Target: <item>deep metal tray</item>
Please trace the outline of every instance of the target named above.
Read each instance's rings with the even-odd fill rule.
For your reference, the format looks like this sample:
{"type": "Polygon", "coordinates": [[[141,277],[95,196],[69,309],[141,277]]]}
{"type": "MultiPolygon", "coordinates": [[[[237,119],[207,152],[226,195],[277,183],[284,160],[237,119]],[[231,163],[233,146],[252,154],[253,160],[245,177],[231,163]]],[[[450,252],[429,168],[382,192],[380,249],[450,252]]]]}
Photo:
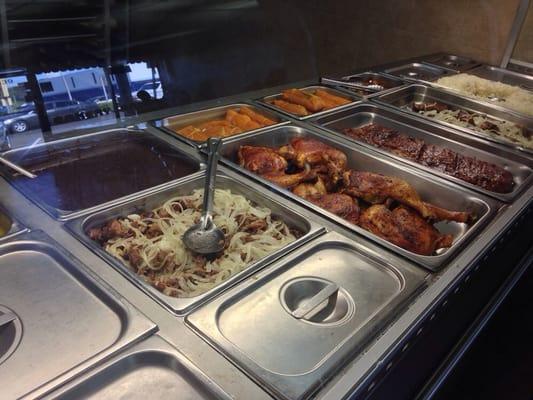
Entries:
{"type": "Polygon", "coordinates": [[[429,82],[435,80],[444,76],[453,75],[454,73],[453,71],[425,64],[419,63],[412,63],[404,65],[387,69],[384,72],[391,75],[399,77],[406,80],[415,81],[429,82]]]}
{"type": "Polygon", "coordinates": [[[174,399],[187,400],[210,399],[228,400],[232,398],[227,394],[191,362],[159,336],[154,336],[131,348],[49,395],[44,398],[61,400],[76,399],[114,400],[119,399],[137,400],[156,399],[174,399]]]}
{"type": "Polygon", "coordinates": [[[533,155],[533,149],[528,149],[499,136],[492,135],[438,120],[424,116],[416,112],[412,111],[410,107],[413,102],[431,102],[436,101],[454,108],[483,114],[493,119],[500,120],[504,120],[518,125],[533,132],[533,120],[508,112],[508,110],[496,105],[489,105],[481,101],[464,97],[452,93],[421,85],[412,85],[407,87],[398,89],[383,95],[378,96],[372,100],[396,108],[434,124],[443,125],[452,128],[461,132],[466,136],[473,135],[524,153],[533,155]]]}
{"type": "Polygon", "coordinates": [[[489,65],[482,65],[469,71],[468,74],[470,74],[487,79],[515,86],[518,86],[523,89],[533,92],[533,76],[489,65]]]}
{"type": "Polygon", "coordinates": [[[494,200],[470,191],[465,188],[431,175],[382,155],[371,150],[344,139],[325,132],[315,132],[307,128],[292,126],[285,126],[238,140],[228,141],[221,148],[222,161],[243,174],[261,182],[266,186],[307,207],[315,212],[326,216],[333,221],[378,243],[434,271],[441,269],[452,259],[462,246],[468,243],[497,212],[502,204],[494,200]],[[417,191],[423,200],[448,209],[474,212],[479,217],[472,227],[453,222],[442,222],[436,225],[440,232],[452,234],[456,238],[452,247],[437,255],[431,256],[423,256],[410,252],[391,243],[335,215],[243,168],[238,165],[237,156],[239,147],[243,145],[277,147],[287,144],[295,137],[309,137],[323,142],[344,152],[348,159],[348,168],[363,171],[378,173],[403,179],[410,183],[417,191]]]}
{"type": "Polygon", "coordinates": [[[295,400],[309,397],[348,361],[356,357],[370,339],[379,333],[401,305],[423,284],[426,273],[412,266],[385,264],[358,251],[354,246],[354,242],[335,232],[330,232],[293,253],[215,300],[186,317],[187,324],[226,355],[231,360],[276,396],[285,399],[295,400]]]}
{"type": "Polygon", "coordinates": [[[298,116],[281,109],[271,104],[271,101],[281,99],[282,95],[281,93],[267,96],[255,101],[262,105],[270,108],[282,114],[297,120],[305,120],[314,117],[327,114],[331,112],[351,106],[355,102],[359,101],[361,98],[353,94],[349,94],[345,91],[340,91],[326,86],[318,85],[303,87],[298,89],[304,92],[312,92],[317,89],[321,89],[333,95],[341,97],[351,101],[350,103],[315,113],[305,116],[298,116]]]}
{"type": "MultiPolygon", "coordinates": [[[[243,107],[247,107],[273,120],[280,121],[276,124],[248,131],[234,135],[230,138],[241,137],[253,133],[260,132],[270,128],[290,123],[285,118],[263,107],[258,107],[248,103],[234,103],[227,105],[201,110],[184,114],[171,116],[161,119],[150,121],[149,124],[196,148],[204,147],[207,141],[196,141],[188,138],[180,134],[176,130],[189,125],[194,125],[217,119],[225,119],[225,115],[227,111],[243,107]]],[[[230,137],[222,139],[226,140],[230,137]]]]}
{"type": "Polygon", "coordinates": [[[413,118],[403,113],[377,105],[366,103],[334,114],[311,120],[310,122],[346,139],[355,141],[364,146],[450,180],[504,201],[510,202],[533,182],[533,161],[512,152],[501,152],[500,156],[493,152],[494,149],[480,141],[472,143],[463,136],[456,134],[454,130],[427,123],[421,120],[413,118]],[[454,151],[460,154],[495,164],[507,170],[512,174],[515,185],[513,191],[508,193],[499,193],[490,191],[447,174],[434,168],[430,168],[390,152],[385,149],[381,149],[342,134],[345,128],[356,128],[373,123],[379,125],[422,140],[427,144],[434,144],[454,151]]]}
{"type": "Polygon", "coordinates": [[[481,64],[480,63],[470,58],[456,55],[440,53],[421,58],[421,63],[428,64],[453,71],[459,73],[464,72],[473,68],[481,64]]]}
{"type": "Polygon", "coordinates": [[[176,185],[146,195],[130,201],[69,222],[66,226],[77,238],[140,288],[172,312],[178,315],[183,315],[196,306],[267,265],[271,262],[314,237],[323,233],[324,229],[314,221],[311,215],[300,215],[278,196],[260,190],[251,182],[247,182],[232,172],[220,167],[217,177],[217,188],[230,189],[233,193],[242,195],[254,203],[272,210],[273,215],[280,216],[288,225],[303,231],[305,235],[281,249],[249,265],[249,267],[206,292],[195,297],[187,298],[177,298],[165,295],[143,280],[118,260],[105,251],[99,244],[89,238],[87,233],[90,229],[104,224],[111,219],[121,217],[144,210],[152,209],[160,205],[170,197],[189,194],[196,189],[204,189],[205,172],[199,173],[176,185]]]}
{"type": "Polygon", "coordinates": [[[404,85],[404,82],[399,78],[389,75],[373,72],[366,72],[357,74],[339,77],[322,77],[321,80],[322,83],[339,87],[341,89],[346,90],[359,96],[363,96],[365,98],[371,98],[379,94],[385,93],[394,88],[404,85]],[[386,86],[382,91],[363,90],[349,86],[351,82],[360,85],[365,78],[376,78],[386,82],[386,86]]]}
{"type": "Polygon", "coordinates": [[[44,233],[36,231],[16,236],[13,240],[0,244],[0,304],[4,314],[9,311],[14,313],[15,319],[0,329],[0,342],[17,340],[14,351],[4,357],[0,366],[0,381],[8,384],[2,387],[2,398],[19,398],[25,395],[34,398],[107,358],[122,348],[148,336],[156,330],[156,326],[138,312],[122,298],[98,280],[75,259],[44,233]]]}
{"type": "MultiPolygon", "coordinates": [[[[145,138],[157,144],[179,156],[190,165],[192,170],[198,171],[204,169],[203,158],[196,152],[184,145],[174,143],[168,138],[161,138],[147,131],[130,128],[107,130],[28,147],[7,151],[1,155],[19,165],[25,166],[41,162],[45,159],[51,158],[51,162],[61,162],[49,156],[55,152],[63,152],[74,160],[81,157],[78,153],[82,151],[94,151],[98,154],[108,152],[106,147],[101,145],[104,140],[114,141],[131,136],[135,140],[145,138]],[[95,150],[95,146],[101,146],[95,150]]],[[[80,207],[70,210],[58,208],[42,199],[39,190],[28,187],[24,183],[28,178],[19,181],[18,176],[8,169],[0,167],[0,171],[9,182],[51,216],[61,221],[67,220],[133,197],[146,192],[155,187],[163,187],[174,181],[178,181],[183,178],[173,179],[169,176],[168,181],[136,192],[131,192],[105,202],[89,207],[80,207]]],[[[83,193],[84,182],[73,182],[68,185],[68,190],[77,193],[83,193]]],[[[68,158],[64,163],[66,169],[70,168],[68,158]]],[[[52,186],[56,183],[52,180],[48,185],[52,186]]],[[[124,180],[129,179],[126,174],[124,180]]],[[[108,156],[113,157],[112,152],[108,156]]]]}

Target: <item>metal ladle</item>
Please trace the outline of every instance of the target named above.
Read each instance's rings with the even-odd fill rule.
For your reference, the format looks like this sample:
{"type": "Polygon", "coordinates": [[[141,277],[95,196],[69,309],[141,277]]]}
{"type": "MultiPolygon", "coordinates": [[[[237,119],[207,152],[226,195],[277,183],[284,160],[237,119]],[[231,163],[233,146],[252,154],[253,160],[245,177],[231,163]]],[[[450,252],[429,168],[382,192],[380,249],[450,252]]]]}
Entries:
{"type": "Polygon", "coordinates": [[[210,138],[207,143],[208,147],[208,161],[204,191],[202,216],[199,223],[192,226],[185,232],[182,239],[186,247],[193,252],[204,255],[209,255],[218,253],[223,250],[225,241],[225,234],[214,224],[212,214],[216,178],[217,164],[219,156],[218,151],[222,140],[218,138],[210,138]]]}

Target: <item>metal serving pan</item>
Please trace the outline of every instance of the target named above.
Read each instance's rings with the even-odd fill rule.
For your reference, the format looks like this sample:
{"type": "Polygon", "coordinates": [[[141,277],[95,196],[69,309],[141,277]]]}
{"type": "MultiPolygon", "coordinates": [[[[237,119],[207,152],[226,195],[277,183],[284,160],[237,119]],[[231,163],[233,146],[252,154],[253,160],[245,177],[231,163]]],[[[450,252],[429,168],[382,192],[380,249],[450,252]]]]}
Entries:
{"type": "Polygon", "coordinates": [[[480,230],[498,211],[501,203],[431,175],[389,158],[384,158],[380,154],[339,137],[335,137],[325,132],[315,132],[307,128],[292,126],[285,126],[245,138],[226,142],[222,147],[221,153],[223,162],[245,175],[260,181],[269,188],[276,191],[318,213],[326,216],[333,221],[382,245],[425,267],[435,271],[443,267],[451,260],[461,247],[470,241],[480,230]],[[404,179],[414,187],[424,201],[428,201],[436,205],[450,209],[473,211],[478,217],[476,223],[469,228],[464,224],[442,222],[436,225],[441,232],[452,234],[456,238],[452,247],[435,256],[424,256],[413,253],[399,247],[335,215],[254,174],[238,165],[237,156],[238,149],[242,145],[276,147],[288,144],[294,137],[306,137],[318,140],[342,151],[348,156],[348,168],[358,170],[379,173],[404,179]]]}
{"type": "Polygon", "coordinates": [[[390,75],[396,76],[406,80],[428,82],[435,80],[444,76],[453,75],[453,71],[421,63],[412,63],[387,69],[384,72],[390,75]]]}
{"type": "Polygon", "coordinates": [[[19,398],[25,395],[34,398],[107,358],[122,348],[148,336],[156,330],[156,326],[138,312],[122,298],[109,288],[98,281],[75,259],[44,233],[37,231],[16,236],[13,240],[0,244],[0,312],[3,316],[12,315],[13,319],[0,327],[0,372],[0,382],[11,383],[2,387],[2,398],[19,398]]]}
{"type": "Polygon", "coordinates": [[[504,201],[510,202],[533,182],[533,161],[512,152],[507,152],[500,155],[494,154],[493,149],[482,142],[472,143],[462,136],[455,134],[455,130],[427,123],[421,120],[413,118],[401,112],[377,105],[367,103],[333,114],[315,119],[310,122],[323,128],[334,134],[338,135],[389,156],[448,179],[504,201]],[[343,134],[343,130],[347,128],[356,128],[373,123],[422,140],[427,144],[434,144],[454,151],[460,154],[495,164],[507,170],[512,174],[515,185],[512,192],[506,193],[493,192],[446,174],[434,168],[430,168],[390,152],[385,149],[381,149],[349,137],[343,134]]]}
{"type": "Polygon", "coordinates": [[[230,189],[233,193],[242,195],[254,203],[272,210],[273,214],[282,218],[288,225],[298,229],[305,235],[281,249],[253,263],[249,267],[208,291],[195,297],[187,298],[177,298],[165,295],[131,271],[128,267],[109,254],[97,243],[89,238],[86,232],[95,227],[101,226],[111,219],[121,217],[144,210],[148,210],[157,207],[170,197],[189,194],[196,189],[204,189],[205,172],[198,173],[179,183],[172,186],[143,196],[127,202],[69,222],[66,227],[82,242],[130,280],[141,289],[169,310],[178,315],[183,315],[199,304],[207,300],[245,277],[250,275],[279,257],[314,237],[323,233],[324,229],[314,221],[311,215],[300,215],[280,197],[260,190],[251,182],[246,182],[242,178],[221,166],[217,178],[217,188],[230,189]]]}
{"type": "Polygon", "coordinates": [[[36,173],[37,178],[31,179],[4,168],[0,170],[9,182],[51,216],[59,220],[66,220],[95,210],[118,201],[130,198],[154,187],[160,187],[204,168],[203,159],[200,155],[185,146],[180,147],[170,142],[170,138],[161,138],[147,131],[129,128],[125,129],[113,129],[8,151],[1,155],[7,159],[36,173]],[[115,150],[120,148],[124,142],[140,153],[135,156],[131,152],[118,156],[115,150]],[[108,163],[98,169],[98,175],[94,170],[94,164],[108,163]],[[145,157],[144,153],[150,154],[151,162],[145,157]],[[172,165],[170,160],[175,161],[172,165]]]}
{"type": "MultiPolygon", "coordinates": [[[[179,115],[171,116],[161,119],[151,121],[148,123],[165,132],[194,147],[199,148],[205,146],[206,141],[196,141],[188,138],[178,133],[177,130],[189,125],[194,125],[218,119],[225,119],[225,115],[228,110],[232,110],[243,107],[249,108],[263,115],[268,118],[279,122],[276,124],[248,131],[231,136],[232,137],[241,137],[253,133],[262,131],[277,126],[283,125],[289,123],[286,119],[262,107],[258,107],[248,103],[234,103],[227,105],[202,110],[179,115]]],[[[225,141],[227,138],[223,138],[225,141]]]]}
{"type": "Polygon", "coordinates": [[[77,379],[43,398],[48,400],[87,399],[111,400],[120,399],[136,400],[157,399],[174,399],[187,400],[210,399],[228,400],[232,398],[227,394],[191,362],[159,336],[153,336],[129,349],[77,379]]]}
{"type": "Polygon", "coordinates": [[[470,58],[456,55],[440,53],[421,58],[421,62],[425,64],[429,64],[441,68],[451,70],[457,73],[461,73],[476,67],[481,64],[480,63],[470,58]]]}
{"type": "Polygon", "coordinates": [[[487,79],[515,86],[518,86],[523,89],[533,92],[533,76],[488,65],[482,65],[469,71],[467,73],[487,79]]]}
{"type": "Polygon", "coordinates": [[[398,89],[373,99],[373,100],[386,105],[394,107],[417,117],[431,122],[435,124],[442,125],[452,128],[467,136],[473,135],[505,146],[533,156],[533,149],[528,149],[499,136],[477,131],[424,116],[411,110],[411,106],[413,102],[432,102],[436,101],[449,106],[455,109],[460,109],[485,115],[489,118],[511,122],[533,132],[533,124],[532,120],[509,112],[505,109],[496,105],[489,105],[483,102],[454,94],[450,92],[445,92],[434,88],[421,85],[412,85],[407,87],[398,89]]]}
{"type": "Polygon", "coordinates": [[[277,397],[292,400],[308,398],[349,360],[355,358],[369,340],[380,332],[396,311],[424,282],[425,273],[416,267],[387,264],[358,251],[354,242],[335,232],[331,232],[299,249],[215,300],[186,317],[186,323],[267,389],[277,397]]]}
{"type": "Polygon", "coordinates": [[[404,83],[402,80],[396,77],[374,72],[366,72],[357,74],[339,77],[322,77],[321,80],[322,83],[339,87],[350,92],[366,98],[370,98],[375,96],[379,93],[384,93],[392,89],[403,85],[404,83]],[[384,83],[384,89],[380,91],[372,90],[365,90],[358,88],[361,86],[366,86],[365,79],[378,79],[384,83]],[[358,86],[356,87],[349,85],[354,84],[358,86]]]}
{"type": "Polygon", "coordinates": [[[302,91],[308,93],[312,93],[314,90],[321,89],[333,95],[344,98],[351,101],[351,103],[315,113],[305,116],[298,116],[283,110],[270,103],[274,100],[281,99],[282,95],[281,93],[267,96],[255,101],[260,104],[270,108],[282,114],[298,120],[305,120],[314,117],[327,114],[333,111],[348,107],[361,99],[354,94],[348,94],[347,92],[334,89],[321,85],[315,85],[302,88],[298,88],[302,91]]]}

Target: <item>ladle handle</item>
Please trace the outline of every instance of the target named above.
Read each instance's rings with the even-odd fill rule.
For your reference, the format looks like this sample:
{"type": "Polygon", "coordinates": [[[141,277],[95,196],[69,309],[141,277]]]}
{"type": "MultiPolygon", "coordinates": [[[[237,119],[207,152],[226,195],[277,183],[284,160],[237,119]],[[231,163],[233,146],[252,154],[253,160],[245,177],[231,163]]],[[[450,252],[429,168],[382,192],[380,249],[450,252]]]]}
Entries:
{"type": "Polygon", "coordinates": [[[201,228],[205,230],[212,222],[212,213],[214,196],[215,190],[217,167],[219,156],[219,148],[222,142],[221,138],[209,138],[207,142],[208,158],[206,176],[206,180],[204,189],[203,208],[201,222],[201,228]]]}
{"type": "Polygon", "coordinates": [[[33,179],[37,177],[38,176],[30,172],[18,165],[8,160],[3,157],[0,157],[0,163],[1,163],[12,169],[29,178],[33,179]]]}

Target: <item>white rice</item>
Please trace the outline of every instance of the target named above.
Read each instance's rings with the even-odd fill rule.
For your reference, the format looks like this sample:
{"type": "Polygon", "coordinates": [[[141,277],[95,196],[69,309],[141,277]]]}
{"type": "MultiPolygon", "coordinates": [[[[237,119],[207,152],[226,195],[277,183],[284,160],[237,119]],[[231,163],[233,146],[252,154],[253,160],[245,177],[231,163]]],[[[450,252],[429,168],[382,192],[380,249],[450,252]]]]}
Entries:
{"type": "Polygon", "coordinates": [[[491,103],[496,104],[529,116],[533,116],[533,93],[519,87],[492,81],[472,75],[463,73],[457,75],[444,77],[437,80],[436,83],[451,89],[463,95],[483,100],[491,103]]]}

